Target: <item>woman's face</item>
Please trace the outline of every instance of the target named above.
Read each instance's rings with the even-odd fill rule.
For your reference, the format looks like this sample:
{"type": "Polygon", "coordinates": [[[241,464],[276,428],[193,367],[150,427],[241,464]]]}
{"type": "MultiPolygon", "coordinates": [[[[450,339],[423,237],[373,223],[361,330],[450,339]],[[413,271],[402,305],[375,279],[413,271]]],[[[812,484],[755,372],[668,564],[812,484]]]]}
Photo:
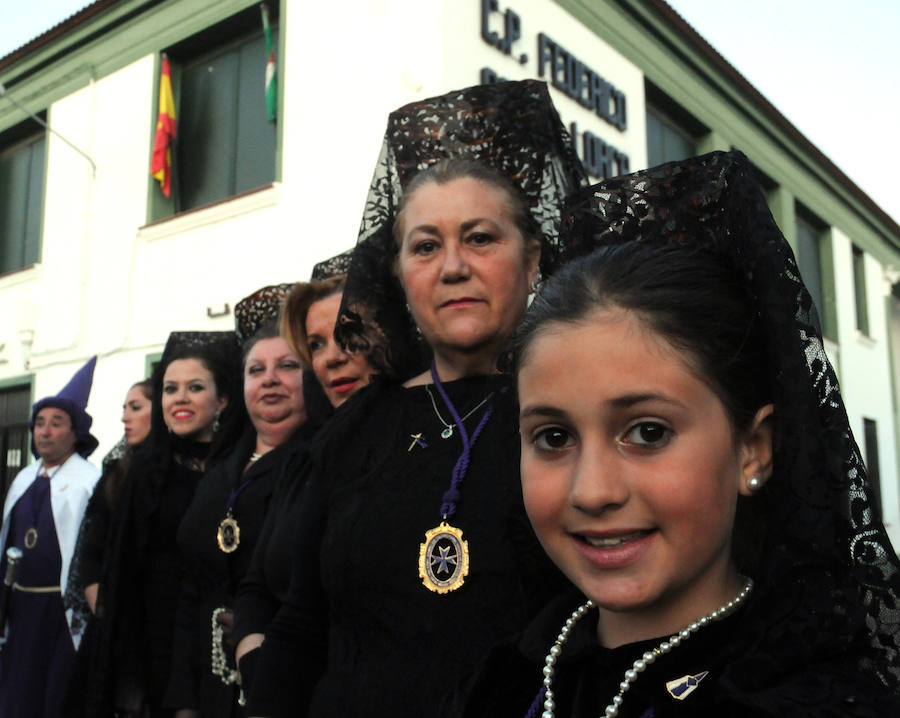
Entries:
{"type": "Polygon", "coordinates": [[[151,424],[151,402],[144,394],[143,390],[137,386],[133,386],[126,395],[123,407],[122,421],[124,425],[125,441],[130,445],[135,445],[143,441],[149,433],[151,424]]]}
{"type": "Polygon", "coordinates": [[[210,441],[213,436],[213,424],[217,413],[223,410],[227,404],[227,399],[218,395],[213,375],[198,358],[175,359],[166,367],[163,380],[161,403],[164,421],[172,432],[181,437],[194,439],[198,441],[210,441]]]}
{"type": "Polygon", "coordinates": [[[306,335],[314,373],[322,386],[329,401],[335,408],[343,403],[358,390],[369,383],[372,368],[364,354],[350,354],[344,351],[333,337],[342,295],[334,294],[311,304],[307,312],[306,321],[306,335]]]}
{"type": "Polygon", "coordinates": [[[437,356],[470,355],[479,352],[493,361],[517,326],[525,309],[530,284],[535,279],[541,246],[536,242],[526,244],[512,217],[507,196],[503,191],[471,178],[460,178],[443,184],[429,183],[422,186],[409,198],[401,217],[398,274],[414,319],[437,356]]]}
{"type": "Polygon", "coordinates": [[[632,639],[653,637],[675,630],[733,598],[741,583],[730,557],[736,502],[750,475],[765,474],[764,438],[755,425],[746,439],[737,439],[722,403],[678,351],[629,312],[615,309],[600,311],[575,324],[548,324],[533,340],[519,374],[522,485],[526,508],[540,542],[553,560],[584,593],[601,607],[601,632],[618,646],[615,627],[636,619],[627,633],[632,639]]]}
{"type": "Polygon", "coordinates": [[[262,424],[277,425],[290,431],[299,427],[306,417],[303,395],[301,362],[282,337],[260,339],[254,344],[247,355],[244,368],[244,397],[249,416],[259,433],[262,424]]]}

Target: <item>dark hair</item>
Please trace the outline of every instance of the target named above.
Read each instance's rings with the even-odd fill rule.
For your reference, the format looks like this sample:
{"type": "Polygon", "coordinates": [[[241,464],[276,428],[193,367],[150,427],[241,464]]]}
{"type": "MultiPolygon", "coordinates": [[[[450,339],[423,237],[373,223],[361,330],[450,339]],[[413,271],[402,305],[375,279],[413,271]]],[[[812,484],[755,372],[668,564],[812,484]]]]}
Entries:
{"type": "MultiPolygon", "coordinates": [[[[106,477],[104,489],[105,496],[108,506],[114,507],[131,458],[135,447],[126,446],[122,455],[115,459],[108,461],[109,455],[104,459],[103,472],[106,477]]],[[[151,378],[147,378],[130,385],[129,391],[138,388],[146,399],[152,403],[153,393],[153,383],[151,378]]]]}
{"type": "Polygon", "coordinates": [[[316,302],[342,292],[345,285],[346,275],[341,274],[326,279],[296,284],[286,299],[281,319],[280,330],[282,335],[301,360],[307,367],[311,366],[311,356],[309,351],[306,330],[306,320],[309,309],[316,302]]]}
{"type": "Polygon", "coordinates": [[[152,400],[153,394],[153,383],[151,378],[146,378],[133,384],[129,389],[129,391],[134,388],[138,388],[147,400],[152,400]]]}
{"type": "Polygon", "coordinates": [[[248,355],[255,345],[261,340],[275,338],[281,336],[280,331],[280,320],[276,317],[265,323],[252,334],[243,344],[241,348],[241,365],[242,371],[245,367],[248,355]]]}
{"type": "Polygon", "coordinates": [[[759,408],[769,403],[771,394],[765,369],[767,356],[757,316],[735,270],[720,257],[701,249],[637,241],[600,248],[588,256],[573,261],[548,282],[531,305],[518,332],[515,345],[516,369],[527,359],[528,348],[548,323],[575,323],[583,321],[594,311],[609,308],[620,308],[634,312],[639,319],[687,356],[700,378],[708,383],[722,403],[736,432],[747,430],[759,408]]]}
{"type": "MultiPolygon", "coordinates": [[[[737,273],[724,258],[704,249],[636,241],[606,246],[568,264],[544,286],[528,310],[518,332],[515,344],[515,371],[527,361],[529,347],[548,325],[586,322],[593,311],[618,308],[627,310],[687,356],[698,376],[707,383],[723,404],[736,436],[747,430],[759,409],[771,401],[772,394],[766,350],[758,317],[737,273]]],[[[733,556],[739,570],[748,575],[756,575],[767,525],[766,490],[753,497],[739,497],[733,532],[733,556]]]]}
{"type": "Polygon", "coordinates": [[[416,174],[406,187],[396,212],[393,227],[395,246],[399,247],[401,243],[400,229],[404,211],[409,200],[418,189],[427,184],[432,183],[442,185],[458,179],[469,178],[499,190],[507,197],[511,217],[526,244],[530,241],[540,241],[542,234],[540,228],[530,210],[527,199],[517,187],[499,170],[476,160],[464,158],[446,158],[416,174]]]}

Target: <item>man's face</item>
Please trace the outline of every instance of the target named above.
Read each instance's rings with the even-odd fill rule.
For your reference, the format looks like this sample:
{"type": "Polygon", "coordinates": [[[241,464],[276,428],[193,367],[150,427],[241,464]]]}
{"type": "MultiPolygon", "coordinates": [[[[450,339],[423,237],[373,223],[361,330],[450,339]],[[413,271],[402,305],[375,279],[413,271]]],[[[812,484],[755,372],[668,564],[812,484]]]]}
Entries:
{"type": "Polygon", "coordinates": [[[50,407],[43,409],[37,414],[33,431],[34,441],[37,451],[45,467],[58,465],[64,462],[74,452],[76,437],[69,414],[61,409],[50,407]]]}

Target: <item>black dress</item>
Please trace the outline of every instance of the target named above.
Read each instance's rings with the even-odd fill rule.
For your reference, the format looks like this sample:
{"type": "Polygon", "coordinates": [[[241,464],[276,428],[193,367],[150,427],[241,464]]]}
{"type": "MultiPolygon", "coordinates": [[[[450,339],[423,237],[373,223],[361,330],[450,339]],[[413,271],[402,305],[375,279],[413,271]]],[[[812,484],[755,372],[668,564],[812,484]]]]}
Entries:
{"type": "MultiPolygon", "coordinates": [[[[166,704],[173,708],[193,708],[206,718],[221,718],[238,714],[236,686],[226,684],[211,672],[211,615],[216,608],[234,609],[236,590],[249,567],[285,457],[290,453],[290,442],[266,453],[244,471],[256,442],[255,432],[250,428],[226,460],[209,469],[200,482],[190,507],[185,514],[178,532],[178,543],[183,554],[187,571],[177,615],[172,668],[166,704]],[[217,539],[218,524],[224,519],[232,491],[238,491],[233,504],[232,515],[239,525],[239,541],[235,550],[227,554],[220,549],[217,539]]],[[[229,670],[234,668],[232,641],[226,636],[222,642],[229,670]]]]}
{"type": "Polygon", "coordinates": [[[525,516],[519,482],[519,447],[517,410],[509,380],[496,375],[449,382],[444,386],[463,417],[490,394],[491,398],[465,422],[471,433],[490,404],[493,413],[476,442],[451,524],[462,530],[470,552],[470,573],[458,590],[439,595],[423,586],[418,570],[419,549],[427,531],[439,525],[441,504],[462,446],[458,430],[447,440],[425,387],[400,388],[377,384],[365,390],[338,411],[313,451],[314,473],[306,489],[290,595],[267,633],[251,693],[251,714],[333,716],[434,715],[492,645],[522,629],[547,598],[559,590],[564,580],[540,550],[525,516]]]}
{"type": "MultiPolygon", "coordinates": [[[[790,603],[782,603],[780,610],[758,604],[752,595],[747,606],[721,621],[711,623],[647,667],[625,693],[618,718],[832,718],[900,715],[900,700],[873,677],[854,669],[853,644],[824,647],[814,656],[801,656],[816,639],[808,634],[816,630],[814,623],[806,627],[807,636],[796,641],[785,620],[790,603]]],[[[525,718],[542,685],[544,660],[566,620],[585,598],[569,590],[542,611],[518,642],[495,648],[484,662],[474,689],[453,713],[464,718],[525,718]]],[[[602,648],[597,639],[597,609],[587,612],[574,627],[556,663],[552,686],[556,718],[598,718],[616,695],[625,673],[646,652],[652,652],[667,636],[610,649],[602,648]]],[[[541,716],[542,705],[529,715],[541,716]]],[[[818,626],[824,640],[825,626],[818,626]]]]}
{"type": "MultiPolygon", "coordinates": [[[[297,543],[302,502],[309,465],[306,439],[300,438],[284,447],[284,459],[280,477],[269,505],[264,524],[261,528],[250,564],[238,588],[235,600],[233,643],[235,647],[247,636],[253,634],[266,634],[281,605],[287,598],[290,586],[293,563],[293,550],[297,543]]],[[[252,682],[258,653],[257,648],[242,657],[240,667],[242,684],[246,695],[252,682]]]]}
{"type": "Polygon", "coordinates": [[[88,682],[80,687],[83,699],[69,708],[68,716],[108,716],[117,708],[122,714],[148,715],[154,718],[172,714],[162,706],[171,666],[175,613],[185,572],[176,537],[179,524],[190,503],[203,472],[210,445],[175,437],[164,437],[144,444],[133,455],[110,521],[110,541],[104,563],[98,597],[95,634],[91,652],[86,655],[88,682]]]}

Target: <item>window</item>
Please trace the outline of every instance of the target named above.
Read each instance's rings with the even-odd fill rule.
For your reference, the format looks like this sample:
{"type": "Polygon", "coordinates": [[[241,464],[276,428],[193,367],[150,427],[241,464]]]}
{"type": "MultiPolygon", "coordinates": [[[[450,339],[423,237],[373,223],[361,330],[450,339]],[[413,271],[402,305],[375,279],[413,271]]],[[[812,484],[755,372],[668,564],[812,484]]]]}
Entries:
{"type": "Polygon", "coordinates": [[[694,139],[674,122],[661,113],[648,106],[647,113],[648,163],[651,167],[667,162],[685,159],[694,156],[696,152],[694,139]]]}
{"type": "Polygon", "coordinates": [[[707,134],[709,130],[663,91],[648,81],[645,86],[647,109],[646,113],[647,133],[648,165],[652,167],[665,162],[680,160],[696,155],[698,151],[697,140],[707,134]]]}
{"type": "Polygon", "coordinates": [[[852,248],[852,257],[854,286],[856,309],[856,325],[858,330],[864,334],[869,335],[869,330],[867,296],[865,274],[865,257],[863,251],[855,245],[852,248]]]}
{"type": "Polygon", "coordinates": [[[864,418],[865,461],[873,506],[876,516],[880,521],[882,514],[880,484],[880,471],[877,432],[877,424],[875,420],[864,418]]]}
{"type": "Polygon", "coordinates": [[[44,130],[35,131],[36,124],[30,121],[13,128],[0,135],[0,274],[15,271],[36,263],[40,260],[44,183],[45,135],[44,130]]]}
{"type": "MultiPolygon", "coordinates": [[[[168,50],[174,77],[177,113],[177,136],[173,158],[175,211],[183,211],[212,203],[270,183],[275,179],[276,145],[276,125],[268,119],[264,91],[267,54],[259,6],[254,6],[168,50]]],[[[278,36],[273,17],[273,35],[278,36]]]]}
{"type": "Polygon", "coordinates": [[[4,500],[9,486],[17,474],[28,462],[30,447],[30,434],[28,424],[30,416],[31,394],[31,385],[25,384],[0,390],[0,486],[4,500]]]}
{"type": "Polygon", "coordinates": [[[836,335],[836,320],[831,299],[833,290],[831,269],[833,266],[830,255],[830,241],[826,242],[827,227],[798,205],[796,216],[796,256],[801,276],[811,295],[819,318],[819,328],[826,337],[834,339],[836,335]]]}

